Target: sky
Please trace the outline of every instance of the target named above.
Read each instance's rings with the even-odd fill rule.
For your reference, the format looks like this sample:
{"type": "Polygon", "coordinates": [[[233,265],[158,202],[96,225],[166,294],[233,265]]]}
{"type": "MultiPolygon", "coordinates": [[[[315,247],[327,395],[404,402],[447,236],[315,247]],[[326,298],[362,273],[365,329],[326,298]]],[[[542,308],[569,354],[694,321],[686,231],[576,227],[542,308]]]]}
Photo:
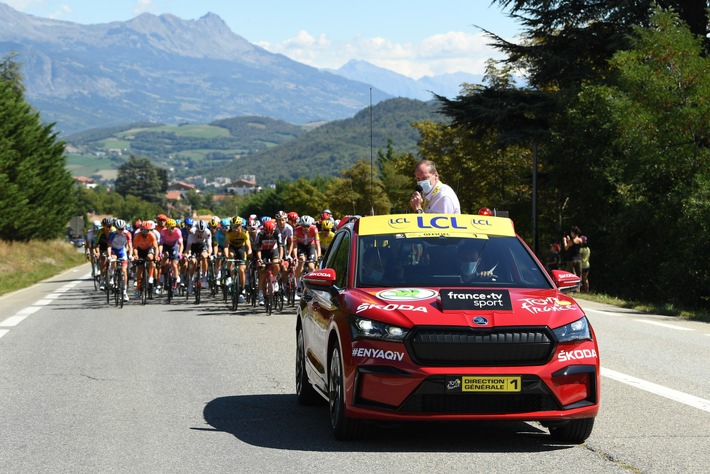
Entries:
{"type": "Polygon", "coordinates": [[[341,2],[334,0],[106,0],[0,0],[19,11],[40,17],[69,21],[82,24],[94,24],[128,20],[144,12],[158,15],[168,13],[186,20],[195,20],[210,12],[217,14],[226,22],[232,31],[254,44],[314,67],[336,69],[352,59],[363,60],[413,78],[459,72],[483,74],[488,58],[502,58],[499,52],[486,44],[490,41],[478,27],[491,31],[506,39],[515,39],[521,28],[497,4],[491,5],[491,0],[364,0],[341,2]]]}

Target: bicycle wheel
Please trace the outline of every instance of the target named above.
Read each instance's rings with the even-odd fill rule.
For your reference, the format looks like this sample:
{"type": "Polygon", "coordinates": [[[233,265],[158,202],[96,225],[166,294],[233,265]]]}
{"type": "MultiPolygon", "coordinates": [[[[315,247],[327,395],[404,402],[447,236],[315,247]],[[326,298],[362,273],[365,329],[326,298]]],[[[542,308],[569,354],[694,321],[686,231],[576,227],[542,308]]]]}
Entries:
{"type": "Polygon", "coordinates": [[[104,273],[104,287],[106,295],[106,304],[110,304],[111,291],[112,289],[110,284],[109,283],[110,279],[109,278],[109,274],[110,270],[108,262],[107,265],[106,269],[104,273]]]}
{"type": "Polygon", "coordinates": [[[118,297],[119,307],[123,309],[124,301],[124,296],[127,290],[125,284],[124,279],[124,275],[121,263],[120,262],[116,265],[118,266],[117,271],[116,277],[118,282],[117,289],[118,287],[118,297]]]}
{"type": "Polygon", "coordinates": [[[119,304],[119,295],[118,288],[119,290],[118,272],[118,268],[119,264],[117,261],[117,267],[113,272],[113,287],[114,303],[117,308],[119,304]]]}
{"type": "Polygon", "coordinates": [[[170,304],[173,298],[173,285],[172,268],[172,264],[170,264],[167,272],[165,275],[165,285],[167,292],[167,303],[170,304]]]}
{"type": "Polygon", "coordinates": [[[239,274],[237,270],[232,278],[231,293],[230,298],[231,296],[231,311],[237,311],[238,307],[238,300],[240,291],[239,278],[239,274]]]}
{"type": "Polygon", "coordinates": [[[199,261],[195,273],[195,279],[193,283],[194,287],[195,297],[195,303],[198,304],[201,302],[201,291],[202,287],[201,280],[201,267],[199,261]]]}
{"type": "Polygon", "coordinates": [[[283,283],[280,279],[279,282],[279,289],[276,293],[276,306],[278,311],[282,313],[284,306],[284,299],[285,299],[283,283]]]}
{"type": "Polygon", "coordinates": [[[273,284],[273,276],[268,272],[266,276],[266,280],[264,284],[264,298],[265,308],[267,315],[271,315],[273,308],[274,297],[273,284]]]}
{"type": "Polygon", "coordinates": [[[144,260],[142,264],[143,266],[141,284],[140,292],[141,302],[142,305],[145,305],[147,301],[149,291],[148,273],[147,262],[144,260]]]}

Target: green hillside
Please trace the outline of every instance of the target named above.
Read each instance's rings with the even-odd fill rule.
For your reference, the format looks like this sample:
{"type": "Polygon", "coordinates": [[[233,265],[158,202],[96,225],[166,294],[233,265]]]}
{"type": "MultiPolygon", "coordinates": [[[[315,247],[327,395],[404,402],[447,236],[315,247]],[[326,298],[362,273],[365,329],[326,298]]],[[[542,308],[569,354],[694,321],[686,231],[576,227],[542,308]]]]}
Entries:
{"type": "Polygon", "coordinates": [[[408,99],[392,99],[363,110],[350,119],[335,121],[316,126],[298,126],[263,117],[242,117],[219,120],[206,125],[192,125],[168,126],[160,124],[144,123],[85,131],[64,138],[68,145],[67,165],[73,174],[110,179],[115,178],[115,170],[132,155],[147,158],[156,165],[170,170],[172,179],[182,180],[199,175],[209,178],[226,177],[234,180],[245,174],[255,174],[260,185],[302,177],[336,175],[359,159],[370,159],[372,135],[372,153],[387,147],[387,141],[391,140],[395,151],[417,153],[418,132],[411,126],[414,121],[444,121],[443,117],[438,114],[435,103],[408,99]]]}
{"type": "Polygon", "coordinates": [[[370,160],[371,151],[370,143],[372,134],[373,152],[387,147],[388,139],[392,141],[395,152],[417,153],[418,131],[412,126],[412,122],[425,120],[441,122],[446,119],[437,112],[437,104],[433,102],[425,102],[409,99],[398,98],[381,102],[372,108],[372,114],[369,108],[363,110],[350,119],[341,120],[328,123],[301,136],[285,145],[277,147],[232,161],[221,168],[215,169],[209,176],[237,177],[244,174],[256,175],[258,184],[267,184],[282,180],[294,180],[299,177],[332,176],[349,167],[360,159],[370,160]]]}

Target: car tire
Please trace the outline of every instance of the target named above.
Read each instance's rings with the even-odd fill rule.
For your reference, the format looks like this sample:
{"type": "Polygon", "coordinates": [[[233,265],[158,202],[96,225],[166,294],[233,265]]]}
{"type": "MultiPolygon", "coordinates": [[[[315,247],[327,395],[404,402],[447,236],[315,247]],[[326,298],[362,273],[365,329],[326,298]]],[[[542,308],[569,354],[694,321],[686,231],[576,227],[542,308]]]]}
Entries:
{"type": "Polygon", "coordinates": [[[342,359],[339,347],[336,346],[331,350],[328,383],[328,388],[329,410],[330,415],[332,432],[336,439],[345,441],[357,439],[361,433],[362,425],[362,420],[353,418],[347,416],[345,410],[345,398],[344,381],[342,359]]]}
{"type": "Polygon", "coordinates": [[[296,378],[296,393],[299,404],[304,405],[314,405],[324,401],[315,390],[309,382],[306,370],[305,351],[305,344],[303,336],[303,332],[300,327],[297,331],[296,378]]]}
{"type": "Polygon", "coordinates": [[[549,429],[550,434],[553,439],[560,442],[572,444],[579,444],[584,442],[591,434],[594,424],[594,418],[571,419],[569,422],[559,426],[550,426],[549,429]]]}

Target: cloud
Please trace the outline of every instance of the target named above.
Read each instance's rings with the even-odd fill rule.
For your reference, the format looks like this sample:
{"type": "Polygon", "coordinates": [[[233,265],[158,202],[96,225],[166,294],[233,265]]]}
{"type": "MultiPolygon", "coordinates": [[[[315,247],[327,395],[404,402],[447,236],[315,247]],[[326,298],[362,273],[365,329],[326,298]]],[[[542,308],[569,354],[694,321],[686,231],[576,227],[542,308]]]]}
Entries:
{"type": "Polygon", "coordinates": [[[263,42],[258,45],[272,52],[283,54],[292,59],[315,67],[337,69],[351,59],[359,59],[416,79],[426,75],[435,75],[458,72],[483,74],[486,61],[491,57],[499,58],[503,56],[487,44],[490,40],[482,33],[451,32],[430,36],[417,43],[399,43],[383,37],[355,37],[345,41],[332,41],[324,34],[315,36],[305,30],[300,30],[296,36],[276,44],[263,42]]]}
{"type": "Polygon", "coordinates": [[[133,9],[133,13],[138,14],[155,11],[154,10],[153,0],[137,0],[133,9]]]}
{"type": "Polygon", "coordinates": [[[49,18],[56,19],[60,19],[66,16],[67,15],[72,13],[72,9],[68,6],[70,5],[63,4],[59,6],[59,10],[49,14],[49,18]]]}

